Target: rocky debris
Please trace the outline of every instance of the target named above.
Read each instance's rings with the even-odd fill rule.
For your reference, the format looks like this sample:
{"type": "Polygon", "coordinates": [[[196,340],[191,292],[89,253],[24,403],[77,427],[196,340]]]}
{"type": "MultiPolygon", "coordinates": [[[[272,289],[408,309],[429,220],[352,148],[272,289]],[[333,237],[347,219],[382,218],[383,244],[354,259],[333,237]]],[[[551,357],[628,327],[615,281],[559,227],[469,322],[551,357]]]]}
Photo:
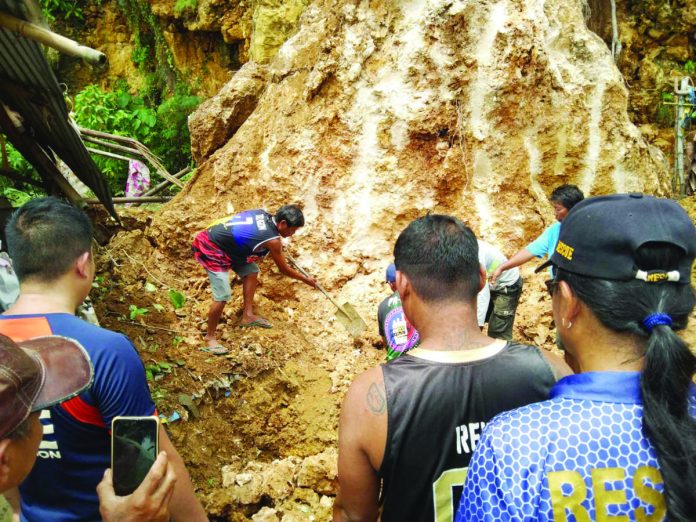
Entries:
{"type": "Polygon", "coordinates": [[[194,113],[189,116],[188,124],[191,137],[191,150],[194,160],[199,163],[204,159],[208,157],[229,140],[254,110],[266,85],[267,73],[267,67],[253,62],[249,62],[243,66],[221,90],[216,96],[201,104],[194,113]]]}
{"type": "Polygon", "coordinates": [[[337,452],[335,448],[329,448],[322,453],[303,459],[294,456],[267,463],[249,462],[240,473],[236,465],[223,466],[222,471],[222,484],[229,496],[230,504],[239,507],[258,504],[264,497],[272,499],[276,506],[280,505],[287,499],[291,498],[296,489],[303,488],[327,495],[334,495],[336,491],[337,477],[337,452]]]}

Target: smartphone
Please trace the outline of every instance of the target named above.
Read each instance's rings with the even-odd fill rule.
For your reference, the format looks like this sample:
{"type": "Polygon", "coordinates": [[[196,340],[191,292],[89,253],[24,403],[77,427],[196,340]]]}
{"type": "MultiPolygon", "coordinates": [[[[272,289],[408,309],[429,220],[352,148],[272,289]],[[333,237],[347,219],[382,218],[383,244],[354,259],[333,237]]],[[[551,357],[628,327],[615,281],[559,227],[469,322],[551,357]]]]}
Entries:
{"type": "Polygon", "coordinates": [[[152,466],[159,452],[159,419],[153,416],[141,417],[127,417],[119,416],[112,419],[112,440],[111,463],[114,488],[116,495],[123,496],[131,494],[142,482],[152,466]]]}

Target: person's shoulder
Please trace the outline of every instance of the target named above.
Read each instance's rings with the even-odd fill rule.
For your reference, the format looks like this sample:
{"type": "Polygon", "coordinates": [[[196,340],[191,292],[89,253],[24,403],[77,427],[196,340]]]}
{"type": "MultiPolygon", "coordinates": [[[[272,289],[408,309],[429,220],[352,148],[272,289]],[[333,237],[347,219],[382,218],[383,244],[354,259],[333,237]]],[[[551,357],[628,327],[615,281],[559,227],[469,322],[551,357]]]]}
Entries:
{"type": "Polygon", "coordinates": [[[516,355],[519,354],[521,359],[528,364],[540,365],[552,372],[553,376],[557,380],[566,376],[573,374],[572,370],[565,362],[562,358],[540,347],[512,341],[510,341],[506,349],[511,353],[516,355]],[[528,357],[533,354],[537,357],[528,357]]]}
{"type": "Polygon", "coordinates": [[[114,331],[92,324],[77,317],[71,316],[64,320],[60,326],[54,333],[70,337],[74,337],[81,341],[90,355],[105,353],[110,354],[115,352],[120,354],[124,350],[132,351],[134,348],[132,343],[128,337],[122,333],[114,331]]]}

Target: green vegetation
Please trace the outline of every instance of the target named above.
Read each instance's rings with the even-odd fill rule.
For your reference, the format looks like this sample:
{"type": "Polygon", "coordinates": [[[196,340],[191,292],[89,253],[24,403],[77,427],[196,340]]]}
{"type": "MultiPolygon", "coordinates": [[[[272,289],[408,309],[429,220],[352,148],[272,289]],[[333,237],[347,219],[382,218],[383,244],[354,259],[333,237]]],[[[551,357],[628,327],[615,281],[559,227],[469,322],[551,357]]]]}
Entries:
{"type": "Polygon", "coordinates": [[[170,289],[168,293],[171,302],[175,310],[182,308],[185,302],[185,296],[181,292],[171,289],[170,289]]]}
{"type": "Polygon", "coordinates": [[[61,18],[67,21],[84,21],[84,14],[83,9],[78,0],[40,0],[40,4],[43,12],[44,18],[50,23],[54,22],[57,17],[61,18]]]}
{"type": "Polygon", "coordinates": [[[688,60],[684,65],[683,70],[684,68],[685,73],[689,75],[693,75],[696,71],[696,62],[692,61],[693,60],[688,60]]]}
{"type": "MultiPolygon", "coordinates": [[[[175,66],[173,56],[166,40],[158,19],[153,15],[150,4],[147,0],[117,0],[118,7],[124,15],[135,40],[135,49],[132,54],[131,59],[144,73],[148,73],[146,92],[145,96],[156,98],[163,92],[175,93],[178,84],[182,79],[179,72],[175,66]]],[[[195,0],[177,0],[177,5],[181,3],[187,6],[192,3],[195,8],[195,0]]]]}
{"type": "Polygon", "coordinates": [[[135,305],[131,304],[130,306],[129,304],[129,312],[130,312],[129,316],[131,320],[133,320],[142,315],[144,315],[148,313],[150,311],[146,308],[140,308],[135,305]]]}
{"type": "Polygon", "coordinates": [[[179,15],[183,12],[188,11],[194,11],[197,6],[197,0],[176,0],[174,7],[174,10],[177,15],[179,15]]]}
{"type": "MultiPolygon", "coordinates": [[[[122,82],[114,92],[105,91],[95,85],[88,86],[75,96],[74,101],[75,118],[78,124],[91,129],[131,137],[140,141],[159,157],[170,171],[177,171],[191,163],[190,140],[187,123],[188,116],[200,103],[200,98],[190,95],[185,89],[164,100],[160,105],[151,105],[146,97],[130,94],[122,82]]],[[[113,193],[117,195],[123,193],[128,172],[127,162],[97,156],[93,156],[96,163],[107,177],[113,193]]]]}

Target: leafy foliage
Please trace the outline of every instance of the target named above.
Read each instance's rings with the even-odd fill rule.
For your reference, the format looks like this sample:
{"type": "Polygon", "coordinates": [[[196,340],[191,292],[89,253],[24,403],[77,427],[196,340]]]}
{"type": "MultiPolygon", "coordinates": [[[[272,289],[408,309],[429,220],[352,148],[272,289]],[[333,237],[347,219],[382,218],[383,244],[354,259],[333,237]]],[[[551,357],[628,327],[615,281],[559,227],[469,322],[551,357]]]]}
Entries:
{"type": "Polygon", "coordinates": [[[178,15],[185,11],[192,11],[196,9],[197,5],[197,0],[176,0],[174,7],[174,12],[178,15]]]}
{"type": "Polygon", "coordinates": [[[67,21],[84,21],[84,14],[83,9],[78,0],[40,0],[40,4],[45,18],[50,23],[54,22],[57,17],[61,18],[67,21]]]}
{"type": "Polygon", "coordinates": [[[169,291],[169,297],[172,304],[175,310],[182,308],[185,302],[185,296],[181,292],[171,289],[169,291]]]}
{"type": "MultiPolygon", "coordinates": [[[[124,85],[118,85],[116,90],[112,92],[106,91],[95,85],[89,85],[74,97],[74,105],[75,119],[80,125],[91,129],[134,138],[142,142],[156,155],[161,158],[166,167],[175,172],[191,163],[190,140],[187,123],[188,115],[197,107],[201,100],[196,96],[175,93],[158,106],[152,106],[145,97],[131,94],[124,85]]],[[[124,161],[94,156],[95,161],[109,181],[113,194],[123,194],[128,171],[128,164],[124,161]]]]}
{"type": "Polygon", "coordinates": [[[150,311],[146,308],[140,308],[135,305],[131,304],[130,306],[129,304],[130,319],[133,320],[142,315],[144,315],[148,313],[150,311]]]}

